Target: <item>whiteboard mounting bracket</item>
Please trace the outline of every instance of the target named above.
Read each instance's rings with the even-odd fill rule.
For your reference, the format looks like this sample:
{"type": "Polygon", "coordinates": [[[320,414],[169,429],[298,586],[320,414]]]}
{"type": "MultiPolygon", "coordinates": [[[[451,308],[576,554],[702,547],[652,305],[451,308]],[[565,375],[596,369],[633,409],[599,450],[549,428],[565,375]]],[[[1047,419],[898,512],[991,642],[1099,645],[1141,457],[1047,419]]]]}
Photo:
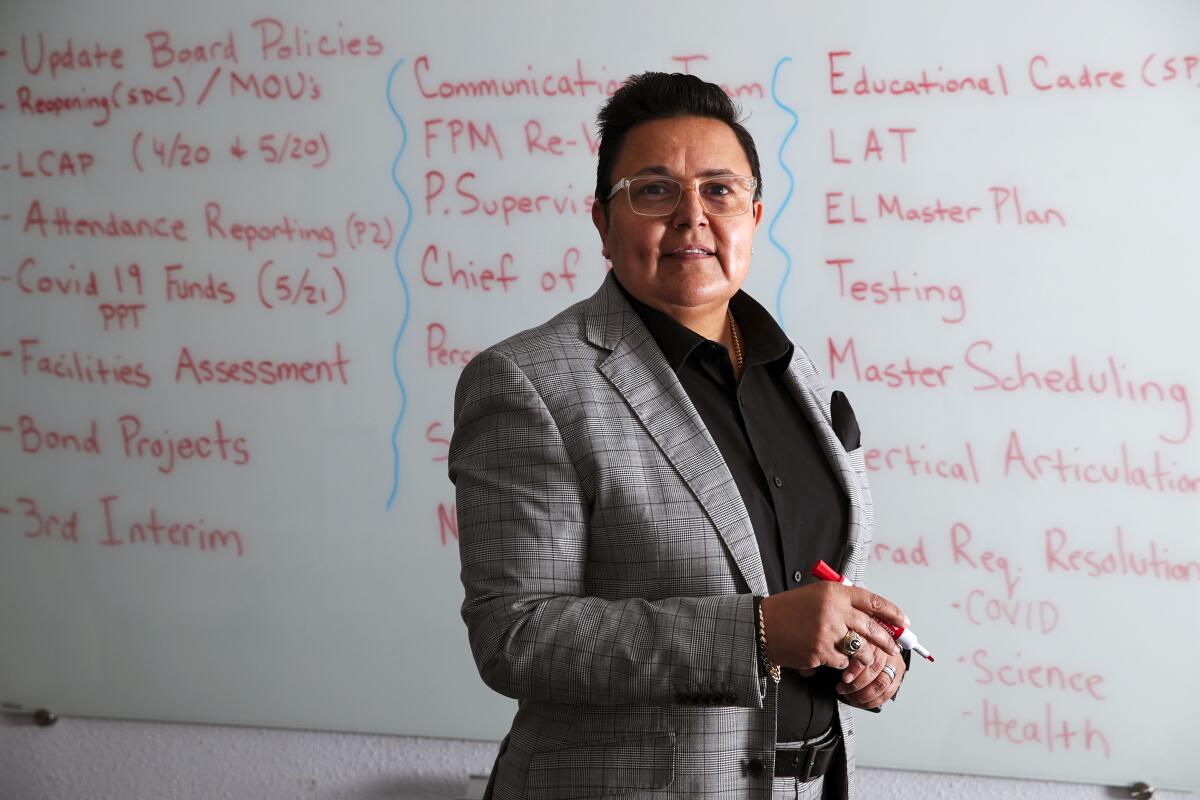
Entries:
{"type": "Polygon", "coordinates": [[[22,705],[11,702],[0,702],[0,714],[18,715],[31,717],[34,723],[40,727],[48,727],[54,725],[58,720],[58,715],[48,709],[42,708],[31,712],[25,709],[22,705]]]}

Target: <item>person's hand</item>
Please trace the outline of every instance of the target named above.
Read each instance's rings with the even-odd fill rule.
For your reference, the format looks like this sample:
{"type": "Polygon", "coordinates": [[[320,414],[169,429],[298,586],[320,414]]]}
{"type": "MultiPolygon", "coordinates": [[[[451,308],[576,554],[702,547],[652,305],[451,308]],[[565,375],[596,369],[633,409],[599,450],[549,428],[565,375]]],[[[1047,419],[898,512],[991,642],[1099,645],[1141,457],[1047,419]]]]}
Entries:
{"type": "Polygon", "coordinates": [[[888,654],[877,648],[876,657],[872,664],[867,666],[856,660],[844,671],[836,689],[841,700],[855,707],[866,709],[876,708],[891,699],[898,689],[906,668],[902,657],[898,654],[888,654]],[[895,672],[894,677],[884,670],[885,665],[890,666],[895,672]]]}
{"type": "Polygon", "coordinates": [[[906,626],[904,614],[890,601],[863,588],[822,581],[765,597],[761,603],[769,654],[776,665],[808,671],[822,665],[844,670],[851,664],[851,658],[841,651],[840,645],[848,631],[855,631],[862,639],[862,645],[853,658],[863,669],[875,664],[877,648],[887,654],[899,653],[898,647],[884,628],[871,618],[878,617],[898,627],[906,626]]]}

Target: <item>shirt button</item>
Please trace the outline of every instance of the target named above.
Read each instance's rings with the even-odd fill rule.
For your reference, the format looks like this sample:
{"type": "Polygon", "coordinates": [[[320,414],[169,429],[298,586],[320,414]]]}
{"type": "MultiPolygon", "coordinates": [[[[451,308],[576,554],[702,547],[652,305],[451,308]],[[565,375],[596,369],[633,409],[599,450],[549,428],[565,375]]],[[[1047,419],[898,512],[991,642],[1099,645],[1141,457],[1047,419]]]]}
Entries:
{"type": "Polygon", "coordinates": [[[798,583],[802,581],[803,577],[802,571],[796,570],[793,575],[794,581],[798,583]]]}
{"type": "Polygon", "coordinates": [[[777,488],[781,488],[783,484],[782,480],[779,476],[775,476],[773,480],[774,484],[777,488]]]}

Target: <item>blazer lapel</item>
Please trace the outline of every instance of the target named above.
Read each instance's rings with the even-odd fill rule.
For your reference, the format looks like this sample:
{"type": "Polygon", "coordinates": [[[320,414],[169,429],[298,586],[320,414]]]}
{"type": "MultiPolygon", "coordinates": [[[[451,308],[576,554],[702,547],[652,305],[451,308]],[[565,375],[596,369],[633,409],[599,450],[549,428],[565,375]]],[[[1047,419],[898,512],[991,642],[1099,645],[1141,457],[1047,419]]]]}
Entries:
{"type": "Polygon", "coordinates": [[[850,502],[850,513],[847,550],[842,566],[861,563],[860,553],[865,511],[857,476],[854,467],[833,428],[827,405],[821,402],[819,392],[824,388],[811,362],[798,347],[785,374],[787,383],[802,410],[809,421],[831,467],[850,502]]]}
{"type": "Polygon", "coordinates": [[[599,368],[626,401],[652,438],[689,487],[716,528],[751,591],[764,596],[769,593],[757,541],[746,508],[730,472],[714,442],[670,365],[646,327],[609,276],[588,310],[587,335],[592,342],[611,351],[599,368]]]}

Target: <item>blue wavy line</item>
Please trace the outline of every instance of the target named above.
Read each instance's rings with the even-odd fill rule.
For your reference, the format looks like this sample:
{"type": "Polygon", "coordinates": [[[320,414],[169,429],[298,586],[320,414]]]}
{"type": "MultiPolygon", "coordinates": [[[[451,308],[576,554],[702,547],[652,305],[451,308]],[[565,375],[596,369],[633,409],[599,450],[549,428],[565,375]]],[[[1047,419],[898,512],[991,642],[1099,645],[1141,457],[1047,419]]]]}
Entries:
{"type": "Polygon", "coordinates": [[[406,206],[406,219],[393,253],[394,269],[403,290],[404,300],[402,321],[394,339],[392,351],[392,369],[401,397],[400,408],[391,432],[391,444],[393,459],[392,487],[385,508],[390,511],[398,493],[400,452],[397,442],[400,427],[407,409],[408,395],[398,367],[399,347],[410,317],[411,297],[409,287],[400,266],[400,252],[412,223],[413,209],[410,197],[399,180],[397,172],[399,163],[407,146],[408,134],[406,125],[392,98],[392,91],[395,74],[405,60],[400,58],[389,71],[386,84],[387,101],[402,130],[402,141],[391,168],[391,179],[403,198],[406,206]]]}
{"type": "Polygon", "coordinates": [[[772,98],[776,105],[792,118],[792,124],[781,142],[778,153],[778,159],[780,166],[788,178],[788,187],[785,197],[773,216],[768,228],[768,239],[783,253],[786,263],[786,268],[776,296],[776,316],[779,324],[786,330],[786,325],[782,311],[782,297],[787,282],[790,278],[793,267],[791,254],[774,235],[774,228],[791,199],[795,185],[794,175],[785,162],[783,154],[789,140],[797,128],[799,119],[795,111],[780,100],[777,91],[777,83],[780,69],[783,64],[792,61],[792,57],[784,57],[775,65],[771,81],[771,90],[772,98]]]}

